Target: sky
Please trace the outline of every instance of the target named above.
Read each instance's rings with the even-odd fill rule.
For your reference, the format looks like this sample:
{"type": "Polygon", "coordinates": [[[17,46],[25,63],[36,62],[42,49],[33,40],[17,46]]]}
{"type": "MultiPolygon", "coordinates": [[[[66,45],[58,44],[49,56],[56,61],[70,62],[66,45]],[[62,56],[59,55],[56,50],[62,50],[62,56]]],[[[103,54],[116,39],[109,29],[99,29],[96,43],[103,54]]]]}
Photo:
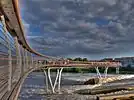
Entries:
{"type": "Polygon", "coordinates": [[[20,11],[23,23],[25,28],[25,32],[27,40],[33,48],[39,52],[49,56],[64,57],[86,57],[89,59],[100,59],[110,57],[116,58],[114,57],[134,56],[134,4],[134,0],[20,0],[20,11]]]}

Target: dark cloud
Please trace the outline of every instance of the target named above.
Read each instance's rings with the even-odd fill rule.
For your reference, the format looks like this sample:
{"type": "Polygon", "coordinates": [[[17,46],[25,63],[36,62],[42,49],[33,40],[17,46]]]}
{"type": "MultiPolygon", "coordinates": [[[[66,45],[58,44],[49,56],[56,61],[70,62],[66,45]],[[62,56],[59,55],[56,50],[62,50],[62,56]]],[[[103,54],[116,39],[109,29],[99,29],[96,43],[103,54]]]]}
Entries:
{"type": "Polygon", "coordinates": [[[112,57],[115,56],[124,56],[124,54],[132,55],[132,51],[134,48],[133,44],[134,40],[134,32],[133,34],[134,26],[134,0],[22,0],[21,3],[21,9],[24,26],[26,27],[27,37],[33,48],[37,49],[40,52],[49,55],[54,56],[85,55],[92,57],[98,58],[106,56],[112,57]],[[33,26],[38,27],[38,31],[33,31],[33,26]]]}

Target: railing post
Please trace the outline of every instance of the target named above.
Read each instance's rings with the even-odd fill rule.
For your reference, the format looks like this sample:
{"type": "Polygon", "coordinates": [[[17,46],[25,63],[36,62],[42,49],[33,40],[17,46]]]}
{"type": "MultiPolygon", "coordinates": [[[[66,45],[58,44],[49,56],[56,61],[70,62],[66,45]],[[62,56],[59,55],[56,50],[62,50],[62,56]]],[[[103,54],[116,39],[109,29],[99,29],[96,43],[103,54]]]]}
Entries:
{"type": "Polygon", "coordinates": [[[31,67],[31,63],[30,60],[31,62],[30,57],[30,52],[28,52],[28,69],[32,68],[31,67]]]}
{"type": "Polygon", "coordinates": [[[25,48],[25,54],[26,66],[25,67],[27,72],[28,68],[28,61],[27,50],[25,48]]]}
{"type": "Polygon", "coordinates": [[[28,69],[30,69],[30,52],[28,50],[28,69]]]}
{"type": "Polygon", "coordinates": [[[116,74],[119,74],[119,67],[116,67],[116,74]]]}
{"type": "Polygon", "coordinates": [[[30,52],[28,52],[28,69],[32,68],[31,67],[30,58],[30,52]]]}
{"type": "Polygon", "coordinates": [[[31,53],[29,51],[29,67],[31,70],[31,53]]]}
{"type": "Polygon", "coordinates": [[[26,71],[26,58],[25,53],[25,49],[23,47],[23,67],[25,73],[26,71]]]}
{"type": "Polygon", "coordinates": [[[29,58],[29,51],[27,51],[27,66],[28,64],[27,69],[31,68],[30,67],[29,58]]]}
{"type": "Polygon", "coordinates": [[[38,60],[36,60],[36,67],[38,67],[38,60]]]}
{"type": "Polygon", "coordinates": [[[21,49],[21,45],[18,44],[19,54],[19,74],[21,78],[22,68],[22,58],[21,49]]]}
{"type": "Polygon", "coordinates": [[[35,65],[36,68],[38,66],[38,62],[35,60],[34,59],[35,65]]]}
{"type": "Polygon", "coordinates": [[[29,59],[30,64],[30,68],[32,68],[32,55],[29,51],[29,55],[30,61],[29,59]]]}
{"type": "Polygon", "coordinates": [[[29,62],[29,51],[27,51],[27,68],[28,70],[30,65],[29,62]]]}
{"type": "Polygon", "coordinates": [[[16,50],[17,62],[17,79],[21,78],[20,77],[21,71],[21,63],[22,65],[21,56],[20,49],[17,36],[14,37],[14,38],[16,50]]]}
{"type": "Polygon", "coordinates": [[[23,75],[24,71],[24,51],[22,46],[20,46],[21,58],[21,77],[23,75]]]}
{"type": "Polygon", "coordinates": [[[33,69],[33,57],[31,52],[31,66],[33,69]]]}
{"type": "Polygon", "coordinates": [[[7,34],[8,32],[6,28],[6,25],[4,16],[1,16],[1,18],[3,26],[5,38],[7,42],[8,52],[8,68],[9,72],[8,77],[8,91],[10,91],[12,87],[12,59],[11,48],[9,40],[7,34]]]}

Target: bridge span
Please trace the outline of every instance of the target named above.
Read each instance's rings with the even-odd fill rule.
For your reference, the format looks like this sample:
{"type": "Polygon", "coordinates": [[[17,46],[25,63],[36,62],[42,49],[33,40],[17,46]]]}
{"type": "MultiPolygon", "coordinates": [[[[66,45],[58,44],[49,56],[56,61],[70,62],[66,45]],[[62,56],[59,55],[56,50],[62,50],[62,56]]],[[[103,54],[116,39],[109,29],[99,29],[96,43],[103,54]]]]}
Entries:
{"type": "MultiPolygon", "coordinates": [[[[55,92],[55,88],[58,80],[58,88],[60,93],[60,87],[61,75],[63,68],[81,67],[88,68],[95,68],[97,72],[98,77],[101,78],[101,75],[99,71],[98,67],[104,67],[105,69],[105,76],[107,76],[107,71],[109,67],[114,67],[118,69],[122,65],[118,62],[105,62],[95,61],[97,62],[90,61],[86,62],[78,61],[80,62],[70,61],[65,59],[61,60],[59,60],[59,58],[49,56],[41,54],[30,47],[30,46],[26,40],[25,36],[24,31],[23,25],[21,21],[21,17],[19,11],[19,5],[18,0],[0,0],[0,100],[17,100],[18,95],[22,85],[24,81],[28,74],[35,70],[39,69],[43,69],[44,71],[45,76],[49,79],[53,94],[55,92]],[[50,75],[50,71],[53,67],[57,69],[57,74],[54,85],[53,83],[52,83],[50,75]],[[45,63],[39,62],[39,59],[35,59],[38,57],[42,57],[48,63],[45,63]]],[[[48,84],[48,80],[46,80],[46,84],[48,84]]]]}

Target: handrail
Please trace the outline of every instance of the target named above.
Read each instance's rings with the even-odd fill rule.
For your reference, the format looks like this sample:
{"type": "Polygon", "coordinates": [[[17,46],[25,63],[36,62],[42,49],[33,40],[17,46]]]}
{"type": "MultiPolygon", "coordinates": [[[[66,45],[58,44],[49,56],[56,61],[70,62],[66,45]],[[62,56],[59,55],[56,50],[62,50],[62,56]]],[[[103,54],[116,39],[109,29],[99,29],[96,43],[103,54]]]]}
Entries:
{"type": "MultiPolygon", "coordinates": [[[[33,53],[39,56],[44,57],[48,59],[56,59],[54,57],[45,55],[40,53],[36,51],[31,47],[30,46],[26,40],[24,32],[24,28],[22,23],[20,14],[19,9],[19,5],[18,0],[11,0],[10,3],[12,4],[14,11],[13,9],[13,13],[14,13],[17,20],[18,25],[20,32],[21,33],[15,31],[17,30],[14,29],[16,34],[15,34],[18,38],[19,40],[22,44],[21,45],[26,48],[29,52],[33,53]]],[[[5,11],[4,13],[4,11],[2,7],[2,4],[0,4],[0,10],[3,10],[1,11],[0,11],[0,15],[4,14],[7,18],[5,11]]],[[[6,25],[7,23],[7,28],[10,33],[12,33],[11,30],[13,29],[10,29],[9,25],[12,24],[12,23],[9,24],[7,21],[6,25]]],[[[10,22],[10,20],[8,21],[10,22]]]]}
{"type": "Polygon", "coordinates": [[[32,49],[28,43],[27,42],[24,34],[24,30],[23,26],[20,15],[19,10],[19,5],[18,0],[12,0],[15,12],[18,22],[19,23],[22,34],[22,38],[23,38],[25,43],[29,50],[30,51],[35,54],[39,56],[46,57],[44,58],[48,58],[50,57],[39,53],[32,49]]]}

